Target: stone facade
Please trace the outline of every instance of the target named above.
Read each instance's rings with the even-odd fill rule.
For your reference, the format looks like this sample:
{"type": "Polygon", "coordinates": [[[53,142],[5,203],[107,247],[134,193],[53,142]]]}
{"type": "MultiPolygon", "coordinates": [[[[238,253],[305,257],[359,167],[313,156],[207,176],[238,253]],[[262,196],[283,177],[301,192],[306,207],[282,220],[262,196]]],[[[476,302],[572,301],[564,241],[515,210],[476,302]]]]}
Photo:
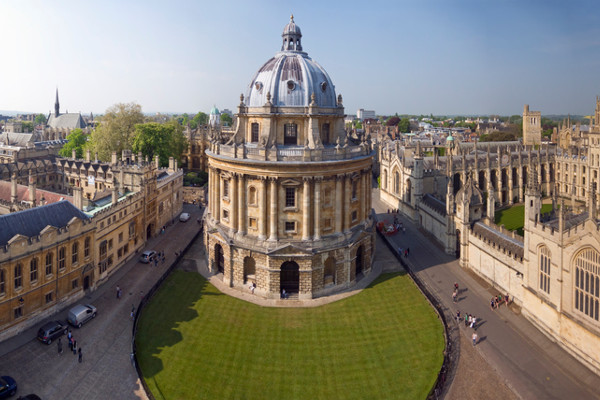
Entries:
{"type": "MultiPolygon", "coordinates": [[[[351,143],[344,132],[344,112],[341,96],[336,97],[329,80],[302,51],[287,50],[277,54],[283,61],[268,61],[255,77],[246,105],[242,95],[232,136],[226,141],[222,136],[214,135],[207,150],[209,182],[205,237],[211,271],[223,274],[224,281],[235,288],[256,283],[254,294],[270,298],[278,298],[283,290],[299,298],[310,298],[330,293],[352,285],[358,275],[370,273],[374,244],[373,221],[370,214],[370,193],[372,174],[373,153],[369,142],[351,143]],[[322,93],[317,96],[314,92],[307,101],[305,76],[287,70],[295,65],[306,69],[305,73],[323,81],[319,88],[322,93]],[[280,79],[287,76],[288,94],[280,90],[275,98],[262,89],[279,86],[263,79],[280,79]],[[268,75],[269,68],[282,68],[281,75],[268,75]],[[264,98],[265,104],[256,105],[257,101],[264,98]]],[[[293,36],[294,46],[301,50],[299,28],[291,21],[284,32],[284,41],[293,36]]]]}

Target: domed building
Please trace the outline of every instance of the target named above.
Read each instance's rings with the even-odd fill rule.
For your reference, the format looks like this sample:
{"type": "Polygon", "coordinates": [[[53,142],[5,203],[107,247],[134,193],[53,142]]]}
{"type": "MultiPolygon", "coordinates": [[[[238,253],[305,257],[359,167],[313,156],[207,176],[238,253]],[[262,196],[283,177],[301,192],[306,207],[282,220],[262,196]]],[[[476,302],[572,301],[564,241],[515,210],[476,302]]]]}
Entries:
{"type": "Polygon", "coordinates": [[[218,134],[212,137],[207,153],[209,170],[209,206],[205,216],[205,238],[211,271],[221,276],[228,285],[248,290],[255,283],[254,294],[270,298],[278,298],[283,290],[293,298],[305,299],[329,294],[351,286],[361,277],[370,273],[375,241],[371,211],[371,193],[373,150],[369,142],[351,143],[344,129],[344,111],[341,95],[336,96],[335,88],[326,71],[303,51],[301,41],[302,33],[292,18],[283,30],[281,50],[258,70],[250,83],[245,97],[242,93],[233,134],[228,141],[218,134]]]}
{"type": "Polygon", "coordinates": [[[219,126],[220,124],[220,112],[216,106],[213,106],[213,107],[210,111],[209,115],[209,119],[208,123],[210,127],[215,128],[219,126]]]}

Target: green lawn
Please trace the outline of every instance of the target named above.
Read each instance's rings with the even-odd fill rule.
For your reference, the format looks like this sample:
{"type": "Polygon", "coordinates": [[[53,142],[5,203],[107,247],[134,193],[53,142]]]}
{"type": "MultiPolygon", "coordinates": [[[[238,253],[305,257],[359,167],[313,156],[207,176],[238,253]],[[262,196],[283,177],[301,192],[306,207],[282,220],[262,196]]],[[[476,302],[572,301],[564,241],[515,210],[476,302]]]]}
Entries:
{"type": "MultiPolygon", "coordinates": [[[[516,230],[519,235],[523,236],[524,216],[524,205],[516,205],[509,208],[498,211],[495,212],[495,224],[500,225],[504,225],[506,229],[513,231],[516,230]]],[[[541,213],[546,213],[552,211],[552,204],[542,204],[541,213]]]]}
{"type": "Polygon", "coordinates": [[[443,360],[444,339],[442,323],[408,276],[403,274],[384,274],[363,291],[349,298],[317,308],[267,308],[248,303],[222,294],[198,273],[175,271],[143,311],[137,336],[138,359],[146,382],[157,399],[419,399],[424,399],[432,387],[443,360]]]}

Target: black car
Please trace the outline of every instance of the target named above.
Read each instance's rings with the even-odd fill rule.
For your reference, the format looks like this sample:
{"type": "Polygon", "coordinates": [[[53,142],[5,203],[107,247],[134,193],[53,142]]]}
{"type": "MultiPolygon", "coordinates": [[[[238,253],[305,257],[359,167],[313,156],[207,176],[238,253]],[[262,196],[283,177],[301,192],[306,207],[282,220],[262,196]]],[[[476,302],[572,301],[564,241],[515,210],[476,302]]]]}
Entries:
{"type": "Polygon", "coordinates": [[[16,399],[19,400],[41,400],[41,398],[35,394],[29,394],[24,396],[20,396],[16,399]]]}
{"type": "Polygon", "coordinates": [[[45,324],[40,328],[38,332],[37,337],[40,341],[47,344],[51,344],[53,340],[67,333],[68,329],[66,324],[60,321],[52,321],[45,324]]]}
{"type": "Polygon", "coordinates": [[[13,396],[16,392],[17,390],[17,386],[16,382],[12,377],[8,376],[1,376],[0,379],[0,399],[9,398],[7,397],[13,396]]]}

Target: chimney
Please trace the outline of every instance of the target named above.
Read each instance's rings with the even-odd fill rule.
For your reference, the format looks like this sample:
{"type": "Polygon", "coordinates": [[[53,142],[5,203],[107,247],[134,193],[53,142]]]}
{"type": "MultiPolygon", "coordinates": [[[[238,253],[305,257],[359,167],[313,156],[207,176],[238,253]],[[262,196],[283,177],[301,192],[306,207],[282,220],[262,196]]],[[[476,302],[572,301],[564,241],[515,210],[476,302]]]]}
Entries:
{"type": "Polygon", "coordinates": [[[86,150],[86,154],[85,158],[86,162],[90,162],[91,156],[91,151],[92,150],[88,149],[86,150]]]}
{"type": "Polygon", "coordinates": [[[159,160],[159,156],[157,154],[155,157],[154,165],[155,163],[155,168],[157,168],[157,170],[160,166],[159,160]]]}
{"type": "Polygon", "coordinates": [[[169,163],[168,172],[175,172],[175,161],[173,157],[169,157],[169,163]]]}
{"type": "Polygon", "coordinates": [[[113,151],[111,157],[111,164],[115,165],[118,162],[117,153],[116,151],[113,151]]]}
{"type": "Polygon", "coordinates": [[[29,170],[29,200],[33,206],[37,205],[36,204],[36,177],[34,176],[33,175],[31,170],[29,170]]]}
{"type": "Polygon", "coordinates": [[[116,178],[115,179],[113,174],[113,178],[112,197],[112,205],[116,205],[118,202],[118,186],[116,178]]]}
{"type": "Polygon", "coordinates": [[[82,188],[79,186],[74,186],[73,189],[73,200],[74,206],[80,210],[83,210],[83,201],[82,188]]]}
{"type": "Polygon", "coordinates": [[[72,159],[75,160],[76,160],[76,151],[74,148],[72,151],[72,159]]]}
{"type": "Polygon", "coordinates": [[[98,152],[95,152],[95,158],[94,162],[97,163],[98,163],[98,152]]]}
{"type": "Polygon", "coordinates": [[[18,199],[17,182],[17,175],[14,171],[11,177],[11,201],[12,203],[16,203],[18,199]]]}

